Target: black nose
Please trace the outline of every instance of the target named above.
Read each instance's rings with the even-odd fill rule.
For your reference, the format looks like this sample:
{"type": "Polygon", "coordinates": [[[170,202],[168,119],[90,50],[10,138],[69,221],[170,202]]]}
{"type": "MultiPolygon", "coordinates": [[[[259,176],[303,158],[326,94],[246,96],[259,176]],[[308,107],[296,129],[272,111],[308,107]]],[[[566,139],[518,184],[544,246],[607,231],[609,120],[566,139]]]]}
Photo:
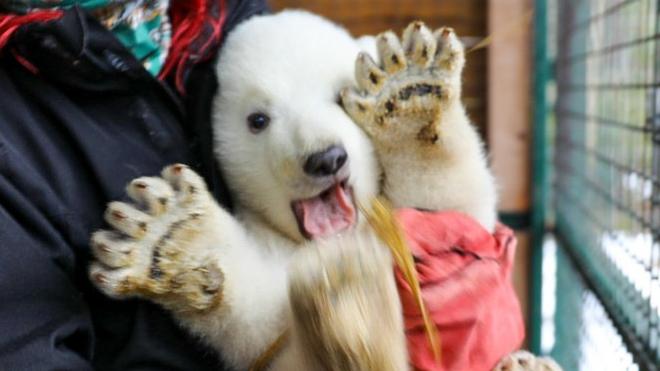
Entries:
{"type": "Polygon", "coordinates": [[[325,150],[311,154],[307,159],[303,167],[306,174],[317,177],[327,176],[336,174],[346,162],[348,156],[345,150],[342,146],[331,146],[325,150]]]}

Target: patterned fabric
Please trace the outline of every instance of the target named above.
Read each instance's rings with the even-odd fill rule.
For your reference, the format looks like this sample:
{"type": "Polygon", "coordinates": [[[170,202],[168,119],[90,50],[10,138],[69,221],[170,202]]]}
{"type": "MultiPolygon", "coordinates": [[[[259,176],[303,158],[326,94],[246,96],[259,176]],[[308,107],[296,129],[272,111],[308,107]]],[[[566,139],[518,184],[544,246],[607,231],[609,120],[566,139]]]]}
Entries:
{"type": "Polygon", "coordinates": [[[77,5],[89,11],[124,44],[152,75],[158,75],[166,60],[171,41],[171,26],[167,12],[170,0],[0,0],[0,9],[14,13],[25,14],[36,10],[51,9],[64,9],[77,5]]]}

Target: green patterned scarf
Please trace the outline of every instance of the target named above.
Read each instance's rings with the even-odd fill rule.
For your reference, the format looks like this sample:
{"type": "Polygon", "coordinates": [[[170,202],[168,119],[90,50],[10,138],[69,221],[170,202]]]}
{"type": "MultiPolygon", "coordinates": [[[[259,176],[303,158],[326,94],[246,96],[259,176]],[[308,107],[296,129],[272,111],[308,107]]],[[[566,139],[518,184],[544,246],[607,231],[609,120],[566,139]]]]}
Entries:
{"type": "Polygon", "coordinates": [[[0,0],[0,9],[4,9],[14,13],[27,13],[34,10],[45,9],[64,9],[77,5],[89,11],[124,44],[152,75],[156,76],[160,71],[166,59],[171,40],[171,27],[167,13],[169,0],[0,0]]]}

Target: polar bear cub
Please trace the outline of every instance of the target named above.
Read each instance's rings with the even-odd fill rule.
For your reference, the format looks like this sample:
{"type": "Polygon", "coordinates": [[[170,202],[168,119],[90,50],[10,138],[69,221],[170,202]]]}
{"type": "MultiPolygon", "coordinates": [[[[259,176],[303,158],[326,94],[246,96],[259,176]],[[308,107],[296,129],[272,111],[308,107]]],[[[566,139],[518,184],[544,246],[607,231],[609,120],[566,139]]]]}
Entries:
{"type": "Polygon", "coordinates": [[[286,11],[279,14],[255,17],[238,26],[227,38],[218,62],[219,93],[214,106],[214,129],[217,156],[236,202],[235,216],[216,205],[200,177],[184,165],[171,165],[158,177],[138,177],[126,189],[137,205],[115,202],[109,204],[105,218],[114,230],[96,232],[91,241],[96,260],[89,274],[96,285],[106,294],[118,298],[138,296],[148,298],[172,310],[182,324],[219,350],[229,364],[237,369],[258,368],[269,362],[273,369],[400,370],[408,368],[401,312],[388,253],[366,229],[358,205],[368,205],[377,194],[386,197],[394,206],[441,210],[452,209],[466,212],[491,231],[495,224],[495,188],[478,135],[470,124],[460,100],[464,50],[454,32],[446,27],[433,32],[417,21],[408,27],[400,40],[392,31],[359,42],[333,23],[303,11],[286,11]],[[275,353],[271,360],[261,355],[275,353]]]}

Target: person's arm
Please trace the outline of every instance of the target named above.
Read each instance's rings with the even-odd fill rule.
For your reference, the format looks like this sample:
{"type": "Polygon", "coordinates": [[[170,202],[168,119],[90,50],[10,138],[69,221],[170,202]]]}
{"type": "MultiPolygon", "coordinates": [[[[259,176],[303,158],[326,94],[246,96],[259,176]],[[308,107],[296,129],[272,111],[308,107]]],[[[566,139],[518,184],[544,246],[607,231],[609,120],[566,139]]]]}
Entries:
{"type": "Polygon", "coordinates": [[[30,197],[40,197],[28,190],[16,188],[9,179],[0,174],[0,368],[4,370],[91,370],[93,336],[91,323],[83,297],[75,286],[76,262],[72,251],[66,247],[68,243],[59,236],[54,225],[67,215],[45,215],[30,202],[30,197]]]}
{"type": "MultiPolygon", "coordinates": [[[[138,301],[112,301],[93,289],[87,278],[88,260],[87,242],[92,230],[99,228],[105,199],[120,192],[127,180],[138,174],[146,174],[170,162],[187,160],[173,104],[164,97],[139,84],[122,99],[109,99],[103,94],[89,94],[87,84],[65,60],[45,57],[47,50],[35,46],[30,55],[43,63],[42,69],[34,69],[36,61],[21,54],[21,64],[8,49],[0,49],[0,199],[0,370],[71,370],[104,369],[201,370],[221,368],[214,354],[179,329],[163,310],[149,303],[138,301]]],[[[186,103],[186,128],[210,127],[209,107],[213,93],[210,89],[186,97],[195,97],[195,106],[186,103]]],[[[265,10],[264,0],[245,1],[227,0],[225,32],[246,17],[265,10]]],[[[65,20],[37,25],[37,31],[71,41],[69,33],[78,31],[81,19],[73,15],[65,20]]],[[[203,89],[193,81],[189,91],[196,92],[203,89]]],[[[95,30],[96,41],[102,44],[104,36],[95,30]]],[[[117,80],[101,75],[106,83],[117,80]]],[[[15,45],[31,38],[23,36],[15,45]]],[[[95,89],[105,85],[94,82],[95,89]]],[[[205,136],[201,131],[194,134],[205,136]]]]}

